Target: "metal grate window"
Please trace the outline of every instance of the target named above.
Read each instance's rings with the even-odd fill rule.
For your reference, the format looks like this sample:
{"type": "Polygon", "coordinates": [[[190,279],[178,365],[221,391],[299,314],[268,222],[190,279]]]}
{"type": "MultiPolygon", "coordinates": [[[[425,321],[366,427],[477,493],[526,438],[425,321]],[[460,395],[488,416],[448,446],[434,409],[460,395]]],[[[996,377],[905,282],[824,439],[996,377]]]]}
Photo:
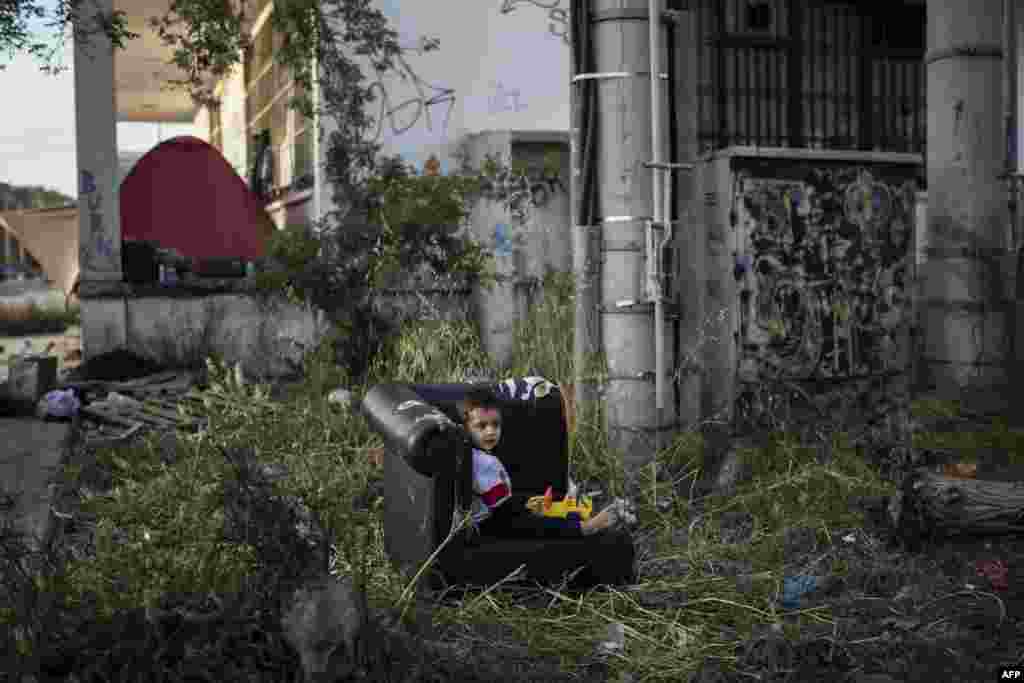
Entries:
{"type": "Polygon", "coordinates": [[[868,3],[816,0],[696,0],[701,39],[698,49],[699,138],[702,152],[734,145],[852,149],[923,153],[925,138],[925,90],[923,58],[925,49],[926,6],[899,2],[868,3]]]}

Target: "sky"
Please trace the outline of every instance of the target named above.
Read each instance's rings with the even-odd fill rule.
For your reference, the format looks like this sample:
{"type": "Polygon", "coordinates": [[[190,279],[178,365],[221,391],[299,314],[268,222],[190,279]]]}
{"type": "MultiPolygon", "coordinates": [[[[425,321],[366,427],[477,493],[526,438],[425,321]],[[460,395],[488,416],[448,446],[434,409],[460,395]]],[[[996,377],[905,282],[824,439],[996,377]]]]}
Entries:
{"type": "MultiPolygon", "coordinates": [[[[389,99],[397,113],[388,119],[381,140],[389,153],[399,153],[418,166],[437,151],[447,171],[444,150],[464,132],[503,129],[568,129],[568,47],[551,31],[548,5],[568,4],[563,0],[446,0],[468,3],[459,23],[430,3],[405,0],[377,0],[376,4],[391,21],[403,45],[415,45],[422,34],[442,39],[439,52],[412,57],[417,76],[424,80],[417,85],[389,78],[389,99]],[[454,101],[420,109],[409,98],[437,96],[441,89],[451,89],[454,101]],[[386,130],[392,126],[409,129],[393,135],[386,130]],[[476,25],[477,31],[466,31],[466,25],[476,25]],[[404,12],[397,11],[402,2],[407,3],[404,12]]],[[[67,39],[60,62],[72,68],[56,77],[39,71],[39,62],[26,55],[0,55],[0,91],[6,95],[0,114],[0,182],[51,187],[73,197],[77,196],[72,43],[67,39]],[[7,94],[28,93],[24,106],[11,106],[7,94]]],[[[146,152],[163,139],[195,132],[191,125],[119,123],[117,133],[119,152],[146,152]]],[[[46,18],[30,24],[43,40],[57,40],[53,31],[45,26],[46,18]]],[[[41,4],[52,12],[56,0],[42,0],[41,4]]]]}
{"type": "MultiPolygon", "coordinates": [[[[40,62],[25,54],[9,55],[0,52],[0,64],[6,67],[0,71],[0,91],[7,95],[13,93],[32,93],[21,106],[6,97],[0,112],[0,181],[18,185],[41,185],[56,189],[71,197],[77,197],[75,140],[74,81],[72,43],[68,38],[58,61],[70,67],[65,73],[55,76],[39,71],[40,62]]],[[[134,123],[118,123],[117,135],[119,152],[146,152],[163,139],[184,134],[193,134],[194,128],[190,125],[134,123]]],[[[31,29],[48,43],[56,40],[55,30],[46,27],[45,19],[30,22],[31,29]]],[[[41,4],[51,13],[55,3],[51,0],[44,0],[41,4]]]]}

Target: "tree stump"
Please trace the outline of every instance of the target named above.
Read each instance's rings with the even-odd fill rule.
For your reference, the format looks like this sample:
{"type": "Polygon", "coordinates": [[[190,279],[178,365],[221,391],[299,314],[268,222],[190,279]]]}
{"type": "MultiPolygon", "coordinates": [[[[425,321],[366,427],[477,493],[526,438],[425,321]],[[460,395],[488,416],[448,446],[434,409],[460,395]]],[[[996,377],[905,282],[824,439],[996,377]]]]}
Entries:
{"type": "Polygon", "coordinates": [[[895,528],[907,538],[923,535],[930,536],[953,533],[979,534],[996,533],[1012,533],[1024,531],[1024,475],[1013,468],[979,472],[975,466],[953,465],[938,471],[919,468],[906,479],[901,490],[890,503],[889,512],[895,528]]]}

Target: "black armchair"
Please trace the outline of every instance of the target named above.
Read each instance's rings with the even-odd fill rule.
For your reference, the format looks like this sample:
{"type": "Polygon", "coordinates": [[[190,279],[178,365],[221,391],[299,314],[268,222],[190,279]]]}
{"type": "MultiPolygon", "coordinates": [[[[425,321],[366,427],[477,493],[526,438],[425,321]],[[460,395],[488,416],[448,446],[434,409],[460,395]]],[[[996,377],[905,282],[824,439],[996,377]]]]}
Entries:
{"type": "MultiPolygon", "coordinates": [[[[469,507],[470,445],[458,412],[458,405],[469,389],[484,386],[496,391],[502,406],[503,437],[495,453],[509,471],[515,495],[522,502],[552,486],[556,499],[563,497],[568,489],[568,432],[559,388],[541,378],[521,378],[493,384],[384,384],[371,388],[361,405],[372,427],[386,439],[384,521],[386,550],[393,563],[411,577],[451,533],[458,509],[469,507]]],[[[462,531],[443,547],[427,575],[427,585],[436,590],[449,586],[492,585],[525,564],[527,578],[546,584],[556,582],[580,567],[569,588],[586,589],[600,584],[619,585],[635,582],[633,541],[627,532],[607,532],[576,539],[522,539],[494,538],[462,531]]]]}

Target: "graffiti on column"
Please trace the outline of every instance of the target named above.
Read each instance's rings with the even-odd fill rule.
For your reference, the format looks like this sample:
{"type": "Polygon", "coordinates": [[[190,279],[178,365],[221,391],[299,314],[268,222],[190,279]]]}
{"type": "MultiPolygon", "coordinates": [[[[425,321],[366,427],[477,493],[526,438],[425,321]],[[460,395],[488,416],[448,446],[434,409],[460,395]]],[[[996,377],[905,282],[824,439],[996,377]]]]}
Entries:
{"type": "Polygon", "coordinates": [[[87,235],[80,235],[79,261],[81,270],[88,268],[95,271],[107,271],[116,270],[116,250],[113,241],[108,234],[104,224],[103,203],[103,193],[97,188],[94,175],[89,170],[81,170],[80,175],[80,183],[79,192],[85,199],[89,227],[87,235]]]}
{"type": "Polygon", "coordinates": [[[568,18],[568,11],[561,6],[561,0],[503,0],[500,11],[503,15],[515,11],[517,5],[528,4],[547,11],[549,22],[548,28],[551,35],[559,39],[566,45],[570,45],[570,38],[568,18]]]}
{"type": "Polygon", "coordinates": [[[913,180],[877,178],[864,168],[811,169],[803,181],[746,177],[738,183],[735,202],[739,236],[734,268],[740,299],[741,366],[793,378],[845,378],[901,370],[897,345],[909,322],[910,243],[915,199],[913,180]]]}

